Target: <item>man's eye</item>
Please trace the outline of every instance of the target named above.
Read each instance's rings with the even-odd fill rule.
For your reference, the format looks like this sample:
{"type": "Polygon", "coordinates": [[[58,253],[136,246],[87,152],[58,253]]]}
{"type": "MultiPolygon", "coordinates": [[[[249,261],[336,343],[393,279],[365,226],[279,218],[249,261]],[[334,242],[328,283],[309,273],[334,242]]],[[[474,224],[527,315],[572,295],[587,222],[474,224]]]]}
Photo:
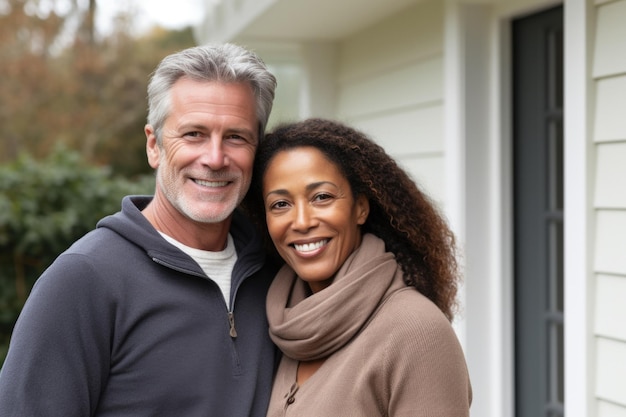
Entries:
{"type": "Polygon", "coordinates": [[[200,136],[200,132],[196,131],[191,131],[193,132],[188,132],[183,135],[183,136],[194,137],[198,137],[200,136]]]}
{"type": "Polygon", "coordinates": [[[249,140],[245,137],[238,134],[233,134],[226,136],[226,139],[233,142],[249,142],[249,140]]]}

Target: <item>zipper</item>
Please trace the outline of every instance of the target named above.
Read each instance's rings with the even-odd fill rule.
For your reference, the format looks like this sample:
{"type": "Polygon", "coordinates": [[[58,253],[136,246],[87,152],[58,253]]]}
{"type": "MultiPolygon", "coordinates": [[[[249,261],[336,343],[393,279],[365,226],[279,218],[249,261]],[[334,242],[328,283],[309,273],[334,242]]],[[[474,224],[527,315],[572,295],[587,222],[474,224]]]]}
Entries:
{"type": "Polygon", "coordinates": [[[237,339],[237,330],[236,332],[234,313],[232,310],[234,310],[235,303],[239,287],[243,281],[261,269],[261,266],[257,263],[256,263],[241,274],[244,276],[234,289],[232,300],[229,307],[229,303],[225,301],[228,312],[229,334],[232,339],[237,339]]]}
{"type": "Polygon", "coordinates": [[[229,333],[230,337],[234,339],[235,338],[237,338],[237,334],[235,326],[234,315],[235,314],[231,311],[228,311],[228,315],[229,327],[230,328],[229,333]]]}
{"type": "MultiPolygon", "coordinates": [[[[187,269],[178,267],[152,256],[152,260],[156,263],[177,271],[190,275],[199,277],[204,279],[208,279],[213,285],[217,286],[217,284],[204,275],[195,272],[187,269]]],[[[237,333],[235,325],[234,315],[233,311],[229,310],[228,304],[225,299],[224,301],[227,312],[227,314],[229,329],[229,333],[230,337],[234,339],[237,338],[237,333]]],[[[233,296],[233,300],[231,308],[234,307],[237,289],[234,294],[233,296]]],[[[261,268],[256,268],[250,275],[255,272],[261,268]]]]}
{"type": "MultiPolygon", "coordinates": [[[[232,339],[237,339],[237,330],[235,327],[235,315],[231,309],[235,307],[235,298],[237,298],[237,292],[238,288],[236,288],[229,306],[227,301],[224,300],[228,317],[228,333],[232,339]]],[[[167,267],[176,271],[206,279],[209,278],[205,275],[197,273],[188,269],[178,267],[152,256],[153,261],[158,264],[167,267]]],[[[256,272],[262,267],[255,263],[254,266],[245,271],[242,281],[249,277],[256,272]]],[[[218,285],[213,282],[214,285],[218,285]]]]}

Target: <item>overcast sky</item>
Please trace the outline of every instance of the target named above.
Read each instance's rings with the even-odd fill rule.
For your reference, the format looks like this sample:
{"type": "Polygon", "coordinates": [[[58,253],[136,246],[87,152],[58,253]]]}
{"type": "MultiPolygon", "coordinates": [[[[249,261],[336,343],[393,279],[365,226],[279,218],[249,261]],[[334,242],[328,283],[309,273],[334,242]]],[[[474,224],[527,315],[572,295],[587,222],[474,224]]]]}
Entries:
{"type": "Polygon", "coordinates": [[[171,29],[176,29],[195,24],[202,18],[204,11],[203,4],[207,2],[204,0],[174,0],[170,1],[140,0],[102,0],[97,2],[98,11],[97,12],[96,24],[100,32],[106,32],[111,29],[113,17],[120,11],[125,11],[132,12],[136,15],[137,32],[139,33],[156,24],[171,29]]]}

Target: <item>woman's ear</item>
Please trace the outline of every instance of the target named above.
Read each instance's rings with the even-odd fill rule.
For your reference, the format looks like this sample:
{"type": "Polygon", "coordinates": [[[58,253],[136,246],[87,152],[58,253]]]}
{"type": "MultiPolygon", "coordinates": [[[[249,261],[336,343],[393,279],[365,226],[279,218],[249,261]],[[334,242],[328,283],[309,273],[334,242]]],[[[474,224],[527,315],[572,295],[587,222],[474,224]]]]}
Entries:
{"type": "Polygon", "coordinates": [[[144,126],[144,130],[146,137],[146,150],[148,162],[151,167],[155,169],[158,167],[160,158],[160,148],[157,142],[156,136],[153,127],[149,124],[144,126]]]}
{"type": "Polygon", "coordinates": [[[357,224],[362,225],[365,223],[368,217],[369,213],[370,206],[369,205],[369,201],[365,195],[362,194],[357,197],[356,204],[357,224]]]}

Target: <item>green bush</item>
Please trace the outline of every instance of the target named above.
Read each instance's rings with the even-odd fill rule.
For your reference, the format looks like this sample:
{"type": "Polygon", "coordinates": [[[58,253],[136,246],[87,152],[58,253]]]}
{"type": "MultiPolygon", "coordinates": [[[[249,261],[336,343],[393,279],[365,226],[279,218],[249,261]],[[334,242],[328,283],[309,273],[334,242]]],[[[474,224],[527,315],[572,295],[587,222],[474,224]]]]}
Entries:
{"type": "Polygon", "coordinates": [[[154,187],[154,177],[147,176],[131,180],[113,176],[107,167],[87,166],[78,154],[59,146],[44,161],[37,161],[26,155],[11,163],[0,167],[0,367],[4,360],[13,326],[35,280],[58,255],[84,234],[93,229],[99,219],[120,209],[121,197],[130,194],[152,194],[154,187]]]}

